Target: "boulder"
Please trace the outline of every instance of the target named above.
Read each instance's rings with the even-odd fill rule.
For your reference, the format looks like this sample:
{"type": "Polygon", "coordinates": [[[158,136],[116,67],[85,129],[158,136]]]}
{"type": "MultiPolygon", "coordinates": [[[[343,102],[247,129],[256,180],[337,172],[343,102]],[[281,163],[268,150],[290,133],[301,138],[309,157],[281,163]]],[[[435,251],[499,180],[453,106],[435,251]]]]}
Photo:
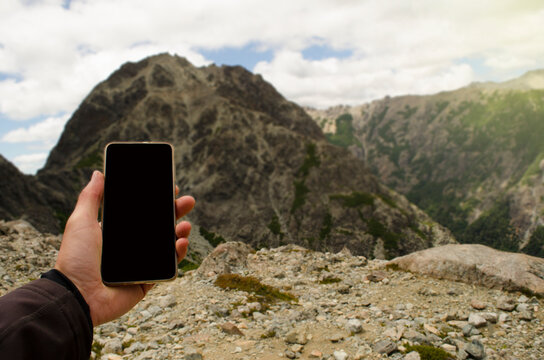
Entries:
{"type": "Polygon", "coordinates": [[[442,278],[511,291],[527,291],[540,295],[544,295],[544,259],[523,254],[499,251],[486,246],[474,244],[452,244],[419,251],[392,260],[387,264],[395,264],[401,269],[438,278],[442,278]]]}
{"type": "Polygon", "coordinates": [[[241,242],[226,242],[217,246],[211,254],[207,256],[197,270],[197,274],[206,276],[211,275],[216,275],[234,273],[239,273],[245,269],[247,269],[247,257],[254,250],[248,245],[241,242]]]}

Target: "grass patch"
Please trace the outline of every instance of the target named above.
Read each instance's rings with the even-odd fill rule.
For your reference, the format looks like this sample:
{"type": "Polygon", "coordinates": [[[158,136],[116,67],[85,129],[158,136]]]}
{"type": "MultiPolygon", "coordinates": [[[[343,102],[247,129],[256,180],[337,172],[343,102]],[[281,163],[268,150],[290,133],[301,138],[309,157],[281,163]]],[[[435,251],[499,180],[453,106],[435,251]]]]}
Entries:
{"type": "Polygon", "coordinates": [[[425,345],[406,345],[406,353],[413,351],[418,352],[422,360],[445,360],[454,359],[454,357],[443,349],[437,348],[433,346],[425,345]]]}
{"type": "Polygon", "coordinates": [[[285,235],[281,230],[281,224],[279,223],[279,219],[277,215],[274,215],[271,220],[269,224],[267,226],[272,233],[280,237],[280,240],[283,239],[284,235],[285,235]]]}
{"type": "Polygon", "coordinates": [[[261,334],[260,338],[263,339],[274,338],[276,335],[276,331],[274,330],[270,330],[265,333],[261,334]]]}
{"type": "Polygon", "coordinates": [[[91,352],[92,350],[96,355],[96,359],[100,359],[102,354],[103,347],[104,346],[100,344],[96,341],[93,341],[91,348],[91,352]]]}
{"type": "Polygon", "coordinates": [[[337,200],[342,201],[344,207],[357,207],[367,205],[374,206],[374,197],[372,194],[361,192],[353,192],[349,195],[341,194],[333,194],[328,197],[332,200],[337,200]]]}
{"type": "Polygon", "coordinates": [[[399,265],[395,263],[390,263],[385,266],[386,269],[394,271],[401,271],[401,269],[399,265]]]}
{"type": "Polygon", "coordinates": [[[184,259],[180,262],[179,262],[177,267],[184,272],[185,272],[197,269],[199,266],[199,264],[194,263],[185,259],[184,259]]]}
{"type": "Polygon", "coordinates": [[[215,282],[215,285],[221,288],[248,292],[256,296],[259,302],[269,303],[273,303],[278,301],[295,302],[298,300],[295,296],[287,292],[283,292],[276,288],[275,287],[263,284],[256,278],[251,276],[247,277],[236,274],[223,274],[218,276],[215,282]]]}
{"type": "Polygon", "coordinates": [[[75,166],[76,169],[85,168],[102,168],[103,166],[103,161],[102,154],[100,151],[96,151],[89,154],[80,160],[75,166]]]}
{"type": "Polygon", "coordinates": [[[200,234],[214,247],[215,247],[221,243],[225,243],[225,239],[221,236],[212,232],[209,231],[202,227],[200,227],[200,234]]]}
{"type": "Polygon", "coordinates": [[[319,284],[325,285],[330,284],[338,283],[342,281],[340,278],[332,277],[327,277],[320,281],[319,284]]]}

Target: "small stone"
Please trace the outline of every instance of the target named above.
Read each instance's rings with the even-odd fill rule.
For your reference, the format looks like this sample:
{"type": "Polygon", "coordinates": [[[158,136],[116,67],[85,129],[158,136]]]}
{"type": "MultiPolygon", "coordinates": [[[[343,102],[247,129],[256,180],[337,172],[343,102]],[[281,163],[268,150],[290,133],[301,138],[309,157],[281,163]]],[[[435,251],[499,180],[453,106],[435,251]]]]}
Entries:
{"type": "Polygon", "coordinates": [[[406,339],[416,343],[420,343],[421,344],[426,342],[427,341],[426,337],[422,334],[414,330],[410,329],[405,332],[403,336],[406,339]]]}
{"type": "Polygon", "coordinates": [[[122,349],[122,344],[121,340],[117,338],[113,338],[106,341],[103,348],[104,353],[121,353],[122,349]]]}
{"type": "Polygon", "coordinates": [[[262,307],[260,303],[256,302],[251,302],[253,303],[248,303],[247,306],[249,308],[250,312],[259,311],[263,308],[262,307]]]}
{"type": "Polygon", "coordinates": [[[529,301],[529,298],[527,296],[523,295],[522,295],[517,299],[518,303],[525,303],[529,301]]]}
{"type": "Polygon", "coordinates": [[[482,327],[486,325],[487,321],[483,317],[478,314],[474,313],[471,313],[469,316],[468,322],[472,325],[478,328],[478,327],[482,327]]]}
{"type": "Polygon", "coordinates": [[[294,359],[296,358],[296,354],[290,350],[286,350],[285,352],[285,356],[290,359],[294,359]]]}
{"type": "Polygon", "coordinates": [[[501,323],[503,323],[511,321],[511,316],[509,314],[505,313],[501,313],[498,318],[498,322],[501,323]]]}
{"type": "Polygon", "coordinates": [[[499,298],[497,304],[497,308],[504,311],[508,311],[509,312],[514,310],[516,306],[516,305],[513,299],[510,298],[505,296],[503,296],[499,298]]]}
{"type": "Polygon", "coordinates": [[[198,352],[195,350],[190,350],[185,354],[184,359],[185,360],[202,360],[203,358],[202,354],[198,352]]]}
{"type": "Polygon", "coordinates": [[[473,325],[469,324],[468,324],[464,326],[462,330],[463,336],[468,337],[475,335],[479,335],[480,333],[480,331],[476,329],[473,325]]]}
{"type": "Polygon", "coordinates": [[[106,355],[101,358],[101,359],[108,360],[120,360],[124,359],[119,355],[115,354],[106,354],[106,355]]]}
{"type": "Polygon", "coordinates": [[[238,335],[242,336],[244,335],[240,329],[237,326],[230,322],[228,322],[221,325],[221,327],[222,331],[228,334],[233,335],[238,335]]]}
{"type": "Polygon", "coordinates": [[[257,311],[256,311],[252,313],[254,320],[258,321],[262,321],[266,320],[267,317],[263,314],[257,311]]]}
{"type": "Polygon", "coordinates": [[[455,345],[447,344],[442,344],[441,347],[442,349],[451,354],[455,354],[457,349],[455,345]]]}
{"type": "Polygon", "coordinates": [[[362,324],[360,320],[356,319],[351,319],[347,322],[346,329],[352,334],[354,334],[361,333],[363,330],[362,324]]]}
{"type": "Polygon", "coordinates": [[[142,351],[145,350],[145,346],[140,342],[133,342],[129,347],[124,349],[123,352],[126,354],[131,354],[138,351],[142,351]]]}
{"type": "Polygon", "coordinates": [[[387,355],[395,351],[397,348],[396,344],[388,340],[381,340],[374,344],[374,351],[383,354],[387,354],[387,355]]]}
{"type": "Polygon", "coordinates": [[[483,359],[485,356],[485,350],[483,345],[480,341],[476,340],[472,340],[472,342],[466,345],[464,349],[468,354],[469,354],[475,359],[480,360],[478,359],[483,359]]]}
{"type": "Polygon", "coordinates": [[[334,343],[338,342],[344,339],[345,336],[341,333],[340,332],[336,332],[329,336],[329,340],[334,343]]]}
{"type": "Polygon", "coordinates": [[[440,331],[436,328],[428,324],[423,324],[424,330],[425,330],[435,335],[440,335],[440,331]]]}
{"type": "Polygon", "coordinates": [[[529,309],[529,304],[525,303],[521,303],[516,306],[516,311],[521,312],[530,310],[529,309]]]}
{"type": "Polygon", "coordinates": [[[333,356],[335,360],[347,360],[348,358],[348,354],[343,350],[338,350],[340,351],[335,351],[333,352],[333,356]]]}
{"type": "Polygon", "coordinates": [[[497,323],[498,317],[496,313],[490,312],[483,312],[479,314],[488,322],[493,323],[497,323]]]}
{"type": "Polygon", "coordinates": [[[238,346],[237,348],[236,346],[233,352],[234,353],[240,353],[242,352],[242,348],[238,346]]]}
{"type": "Polygon", "coordinates": [[[473,299],[470,304],[472,308],[476,309],[477,310],[484,310],[487,306],[488,305],[476,299],[473,299]]]}
{"type": "Polygon", "coordinates": [[[170,294],[161,298],[159,302],[159,306],[163,308],[169,308],[174,306],[177,304],[177,300],[175,296],[171,294],[170,294]]]}
{"type": "Polygon", "coordinates": [[[533,320],[533,315],[531,311],[527,310],[523,311],[521,311],[519,315],[520,320],[531,321],[533,320]]]}
{"type": "Polygon", "coordinates": [[[309,356],[311,358],[319,358],[319,359],[323,356],[322,352],[321,352],[317,350],[313,350],[313,352],[312,350],[309,356]]]}
{"type": "Polygon", "coordinates": [[[403,360],[421,360],[421,358],[418,352],[414,351],[409,352],[411,353],[406,354],[403,360]]]}
{"type": "Polygon", "coordinates": [[[383,271],[376,271],[366,276],[366,279],[371,282],[379,282],[383,280],[387,277],[387,273],[383,271]]]}
{"type": "Polygon", "coordinates": [[[295,328],[285,335],[285,342],[289,344],[298,344],[305,345],[307,342],[307,338],[305,333],[303,332],[298,332],[295,328]]]}
{"type": "Polygon", "coordinates": [[[296,353],[301,352],[304,347],[303,345],[299,344],[295,344],[291,346],[290,350],[296,353]]]}

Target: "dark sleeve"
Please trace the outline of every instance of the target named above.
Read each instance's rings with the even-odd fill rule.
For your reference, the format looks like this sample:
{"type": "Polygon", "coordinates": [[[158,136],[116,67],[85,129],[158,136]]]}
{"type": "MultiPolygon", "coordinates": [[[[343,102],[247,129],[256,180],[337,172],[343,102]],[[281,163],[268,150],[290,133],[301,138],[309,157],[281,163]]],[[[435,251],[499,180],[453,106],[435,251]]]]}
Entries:
{"type": "Polygon", "coordinates": [[[3,359],[89,359],[92,341],[92,325],[90,326],[88,317],[75,295],[63,285],[49,279],[41,278],[0,297],[0,354],[3,359]]]}

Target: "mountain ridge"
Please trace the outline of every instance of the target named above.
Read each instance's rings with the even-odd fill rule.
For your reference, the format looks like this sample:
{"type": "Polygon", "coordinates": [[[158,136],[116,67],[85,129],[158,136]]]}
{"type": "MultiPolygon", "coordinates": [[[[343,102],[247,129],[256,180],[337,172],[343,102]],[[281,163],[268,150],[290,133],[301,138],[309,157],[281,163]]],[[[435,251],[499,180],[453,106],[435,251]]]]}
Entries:
{"type": "Polygon", "coordinates": [[[490,245],[497,239],[495,246],[507,250],[515,251],[531,246],[533,254],[544,256],[544,240],[539,229],[544,225],[544,162],[544,143],[539,136],[544,130],[544,90],[528,88],[526,82],[544,81],[544,70],[528,72],[520,78],[496,85],[484,84],[426,96],[410,96],[388,97],[355,107],[343,106],[323,110],[305,109],[323,129],[331,142],[349,149],[372,169],[374,173],[388,185],[405,195],[425,210],[436,220],[450,228],[459,240],[469,242],[483,241],[490,245]],[[500,228],[495,234],[493,228],[500,228]]]}
{"type": "Polygon", "coordinates": [[[136,63],[127,63],[94,88],[69,120],[63,133],[36,179],[56,192],[65,194],[62,203],[56,203],[55,212],[67,217],[82,186],[87,182],[92,170],[102,167],[103,147],[110,141],[168,141],[174,144],[177,182],[181,192],[194,195],[198,204],[188,218],[200,226],[200,233],[213,245],[225,240],[240,240],[257,247],[296,243],[310,248],[337,251],[346,246],[355,253],[373,257],[389,258],[415,250],[455,241],[449,232],[435,223],[403,197],[381,185],[363,164],[355,159],[347,150],[329,145],[320,129],[300,107],[282,97],[268,82],[240,67],[194,67],[186,59],[161,53],[136,63]]]}

